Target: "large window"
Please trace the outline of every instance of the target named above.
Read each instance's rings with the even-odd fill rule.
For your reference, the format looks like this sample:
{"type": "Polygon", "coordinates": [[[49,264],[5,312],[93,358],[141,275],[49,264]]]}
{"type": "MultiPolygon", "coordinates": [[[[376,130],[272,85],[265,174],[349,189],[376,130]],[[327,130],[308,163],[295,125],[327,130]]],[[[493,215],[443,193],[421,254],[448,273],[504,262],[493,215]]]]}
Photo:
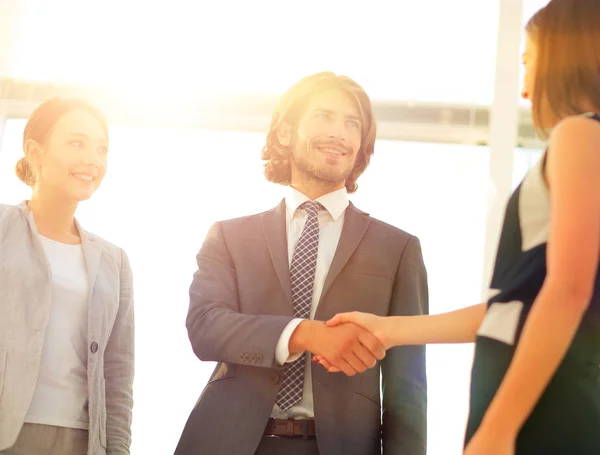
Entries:
{"type": "Polygon", "coordinates": [[[282,93],[291,83],[310,73],[327,70],[349,75],[361,83],[374,99],[390,99],[487,104],[492,102],[499,0],[412,1],[404,0],[361,3],[308,0],[299,4],[274,0],[202,2],[181,1],[140,3],[136,1],[110,0],[96,4],[74,0],[23,0],[18,24],[12,72],[15,78],[97,84],[121,87],[125,97],[136,93],[154,97],[186,96],[195,92],[233,92],[282,93]]]}
{"type": "MultiPolygon", "coordinates": [[[[188,415],[210,374],[214,364],[200,362],[192,353],[185,328],[189,286],[195,267],[195,256],[211,223],[216,220],[259,212],[276,205],[284,193],[284,187],[268,183],[263,179],[260,157],[264,134],[112,126],[109,171],[101,189],[91,200],[81,204],[77,217],[87,229],[123,247],[130,257],[134,273],[136,302],[136,364],[133,455],[172,452],[188,415]]],[[[352,196],[355,205],[376,217],[420,237],[429,278],[431,313],[437,313],[478,303],[482,268],[487,179],[488,150],[484,147],[379,141],[370,167],[359,180],[359,191],[352,196]]],[[[428,348],[429,406],[429,455],[460,455],[468,402],[468,389],[472,346],[432,346],[428,348]]],[[[0,203],[15,203],[29,196],[29,191],[13,174],[14,165],[21,155],[22,120],[8,120],[0,154],[0,203]]]]}

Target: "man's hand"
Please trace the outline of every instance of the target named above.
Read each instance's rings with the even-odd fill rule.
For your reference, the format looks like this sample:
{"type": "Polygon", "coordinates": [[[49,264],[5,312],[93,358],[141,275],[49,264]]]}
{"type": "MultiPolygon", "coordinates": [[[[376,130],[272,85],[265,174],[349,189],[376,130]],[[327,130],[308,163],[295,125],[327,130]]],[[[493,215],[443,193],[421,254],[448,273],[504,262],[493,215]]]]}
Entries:
{"type": "Polygon", "coordinates": [[[377,361],[385,358],[385,348],[381,343],[372,333],[354,324],[349,323],[339,325],[335,327],[327,327],[323,322],[307,320],[300,323],[290,338],[289,346],[290,354],[308,351],[321,358],[326,359],[329,363],[349,376],[366,371],[366,369],[374,367],[377,361]]]}

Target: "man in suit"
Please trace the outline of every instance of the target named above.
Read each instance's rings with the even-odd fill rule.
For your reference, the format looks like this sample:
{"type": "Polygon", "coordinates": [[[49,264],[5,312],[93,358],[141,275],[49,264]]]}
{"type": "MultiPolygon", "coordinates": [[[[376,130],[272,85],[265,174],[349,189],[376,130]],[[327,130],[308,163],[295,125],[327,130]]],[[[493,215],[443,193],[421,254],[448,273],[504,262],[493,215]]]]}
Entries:
{"type": "Polygon", "coordinates": [[[417,346],[393,347],[384,358],[383,348],[372,334],[351,324],[330,328],[322,323],[340,312],[361,311],[382,315],[416,315],[428,313],[427,279],[418,238],[370,217],[350,203],[347,194],[356,190],[356,181],[368,165],[374,149],[375,123],[370,100],[362,88],[349,78],[321,72],[301,80],[284,95],[274,113],[263,154],[267,180],[290,186],[287,196],[276,208],[264,213],[213,224],[197,257],[198,267],[191,286],[187,327],[193,350],[201,360],[219,362],[187,422],[175,455],[265,455],[270,454],[375,455],[426,455],[426,380],[424,347],[417,346]],[[309,359],[319,354],[346,373],[331,374],[309,359]],[[383,400],[380,396],[380,377],[383,381],[383,400]]]}

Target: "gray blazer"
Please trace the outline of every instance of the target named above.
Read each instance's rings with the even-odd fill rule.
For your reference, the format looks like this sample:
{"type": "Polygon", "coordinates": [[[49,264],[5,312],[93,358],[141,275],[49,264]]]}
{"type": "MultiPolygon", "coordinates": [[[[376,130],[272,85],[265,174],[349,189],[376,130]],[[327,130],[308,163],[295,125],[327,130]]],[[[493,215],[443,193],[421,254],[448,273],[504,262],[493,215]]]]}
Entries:
{"type": "MultiPolygon", "coordinates": [[[[133,403],[132,386],[134,371],[134,324],[132,276],[127,256],[121,249],[85,231],[77,224],[82,240],[83,249],[90,285],[88,327],[89,455],[124,455],[129,453],[131,435],[130,430],[133,403]]],[[[36,386],[42,349],[51,306],[51,279],[49,266],[43,247],[35,234],[35,227],[29,220],[26,203],[16,206],[0,205],[0,451],[12,446],[17,439],[36,386]]]]}
{"type": "MultiPolygon", "coordinates": [[[[259,444],[281,384],[283,369],[275,363],[275,348],[281,332],[293,316],[286,234],[284,201],[275,209],[261,214],[218,223],[212,226],[197,257],[198,267],[191,286],[187,328],[194,352],[202,360],[219,362],[190,415],[176,450],[176,455],[252,455],[259,444]]],[[[426,426],[427,398],[425,348],[420,345],[392,348],[381,363],[361,374],[350,377],[340,374],[329,374],[318,365],[312,368],[315,420],[319,453],[329,455],[421,455],[426,454],[426,426]],[[380,375],[383,379],[383,401],[380,395],[380,375]]],[[[315,319],[326,320],[338,313],[355,310],[382,315],[419,315],[428,313],[428,294],[426,273],[418,239],[396,228],[370,217],[350,204],[346,211],[343,231],[322,292],[315,319]]]]}

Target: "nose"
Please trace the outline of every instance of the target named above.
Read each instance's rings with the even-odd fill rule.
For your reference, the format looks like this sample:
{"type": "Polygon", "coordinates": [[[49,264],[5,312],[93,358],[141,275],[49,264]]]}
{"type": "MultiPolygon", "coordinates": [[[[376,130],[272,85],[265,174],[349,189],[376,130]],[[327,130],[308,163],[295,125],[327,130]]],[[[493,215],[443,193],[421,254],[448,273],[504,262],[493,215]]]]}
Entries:
{"type": "Polygon", "coordinates": [[[101,154],[96,147],[89,147],[84,157],[84,164],[87,166],[91,166],[95,168],[100,168],[103,162],[101,154]]]}
{"type": "Polygon", "coordinates": [[[347,133],[346,126],[344,121],[336,121],[331,123],[331,128],[329,132],[329,137],[338,139],[346,142],[347,137],[347,133]]]}

